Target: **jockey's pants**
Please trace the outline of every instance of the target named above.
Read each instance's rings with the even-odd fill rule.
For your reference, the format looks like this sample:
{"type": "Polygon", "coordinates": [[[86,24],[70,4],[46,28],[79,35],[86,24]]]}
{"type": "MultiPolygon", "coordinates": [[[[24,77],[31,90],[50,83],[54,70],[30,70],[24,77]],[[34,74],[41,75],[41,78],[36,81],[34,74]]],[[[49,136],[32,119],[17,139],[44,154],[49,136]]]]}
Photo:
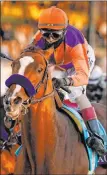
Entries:
{"type": "MultiPolygon", "coordinates": [[[[77,103],[81,111],[85,111],[84,121],[85,120],[91,120],[96,118],[96,115],[94,110],[89,100],[86,95],[86,85],[82,86],[80,86],[76,87],[72,86],[68,88],[72,91],[71,92],[70,94],[66,93],[63,91],[64,94],[66,94],[65,97],[65,99],[69,99],[70,101],[75,102],[77,103]]],[[[90,74],[94,66],[95,60],[95,56],[94,51],[90,45],[88,47],[88,57],[90,70],[89,77],[90,75],[90,74]]]]}
{"type": "MultiPolygon", "coordinates": [[[[73,86],[69,87],[70,91],[71,89],[71,94],[68,94],[67,96],[67,93],[65,98],[68,98],[72,101],[74,101],[83,94],[85,95],[86,93],[86,85],[82,86],[75,87],[73,86]]],[[[89,74],[90,77],[90,74],[93,69],[95,62],[95,56],[94,51],[90,45],[88,45],[88,59],[90,71],[89,74]]]]}

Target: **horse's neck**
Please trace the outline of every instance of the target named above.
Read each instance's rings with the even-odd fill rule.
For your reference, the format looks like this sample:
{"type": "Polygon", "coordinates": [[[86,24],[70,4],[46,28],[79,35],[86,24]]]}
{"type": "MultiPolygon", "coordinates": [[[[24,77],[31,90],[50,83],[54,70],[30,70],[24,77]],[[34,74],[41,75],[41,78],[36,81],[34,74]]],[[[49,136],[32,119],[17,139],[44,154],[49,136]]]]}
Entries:
{"type": "MultiPolygon", "coordinates": [[[[31,124],[33,129],[34,124],[35,122],[35,127],[36,125],[39,130],[40,128],[40,132],[43,131],[43,133],[46,132],[46,127],[50,129],[49,131],[53,130],[54,127],[55,129],[54,122],[56,115],[56,109],[54,97],[53,90],[52,82],[49,78],[46,85],[45,83],[44,89],[45,88],[43,95],[43,97],[45,96],[46,98],[36,104],[32,105],[30,110],[31,114],[30,112],[31,118],[31,124]],[[50,97],[49,95],[50,93],[50,97]]],[[[35,132],[34,133],[35,135],[35,132]]]]}
{"type": "Polygon", "coordinates": [[[54,118],[55,120],[55,112],[53,107],[54,105],[54,99],[51,97],[50,97],[37,104],[31,105],[28,115],[24,116],[22,123],[22,133],[23,139],[22,137],[23,149],[26,150],[32,167],[34,167],[36,162],[37,167],[34,168],[38,170],[37,171],[39,174],[41,169],[42,170],[44,166],[44,163],[46,154],[46,150],[48,150],[49,153],[52,154],[55,146],[56,140],[55,123],[54,118]]]}
{"type": "Polygon", "coordinates": [[[47,97],[40,102],[35,103],[30,106],[28,115],[24,116],[23,119],[22,124],[23,136],[24,134],[23,141],[24,145],[23,145],[26,150],[27,147],[27,152],[30,152],[30,158],[32,157],[32,160],[39,162],[38,164],[41,164],[41,166],[43,165],[44,157],[45,157],[46,149],[45,147],[47,146],[47,150],[49,150],[51,147],[50,154],[54,148],[56,136],[55,127],[56,108],[55,106],[54,95],[48,96],[52,91],[53,93],[52,81],[48,79],[47,85],[45,81],[44,84],[44,89],[41,88],[43,87],[43,86],[39,88],[37,95],[37,96],[33,97],[36,99],[42,99],[42,97],[47,96],[47,97]],[[32,151],[30,150],[34,150],[34,154],[32,155],[32,151]],[[41,90],[42,90],[40,94],[39,91],[41,90]],[[37,155],[40,154],[42,155],[37,155]]]}
{"type": "MultiPolygon", "coordinates": [[[[54,100],[54,96],[50,96],[52,97],[48,97],[40,102],[31,105],[29,111],[28,115],[25,116],[23,121],[24,127],[22,128],[22,132],[23,140],[24,146],[23,144],[23,149],[27,150],[27,152],[30,162],[34,168],[35,172],[32,174],[42,174],[43,171],[45,175],[46,173],[47,175],[47,168],[48,166],[48,171],[53,172],[54,172],[54,168],[52,162],[52,161],[57,164],[58,164],[58,160],[62,161],[64,156],[60,157],[60,152],[58,148],[62,146],[62,142],[65,146],[66,144],[66,138],[69,138],[67,142],[67,145],[69,145],[67,149],[67,153],[71,151],[68,149],[73,146],[75,138],[78,139],[76,135],[76,132],[74,126],[70,123],[68,118],[63,114],[56,110],[55,102],[54,100]],[[57,156],[58,154],[58,158],[57,160],[57,156]],[[72,135],[72,140],[71,138],[72,135]]],[[[46,94],[50,92],[47,85],[47,87],[46,94]]],[[[64,150],[64,146],[62,150],[62,156],[64,151],[64,150]]],[[[52,90],[51,87],[50,90],[52,90]]]]}
{"type": "Polygon", "coordinates": [[[47,131],[45,130],[50,128],[50,133],[52,128],[53,129],[55,126],[54,127],[54,122],[56,115],[56,109],[54,99],[54,97],[47,97],[46,99],[41,102],[37,103],[39,104],[33,105],[32,105],[30,109],[31,121],[31,126],[33,131],[33,127],[35,124],[34,131],[34,135],[35,133],[35,129],[36,127],[40,130],[40,134],[42,130],[42,133],[44,133],[47,131]]]}
{"type": "Polygon", "coordinates": [[[58,161],[57,158],[57,154],[59,160],[62,161],[63,157],[63,156],[60,157],[61,154],[58,152],[62,151],[62,156],[65,148],[65,146],[62,148],[62,142],[63,144],[64,145],[68,145],[67,149],[67,153],[70,153],[70,148],[74,147],[75,141],[75,139],[77,144],[78,136],[75,129],[75,128],[64,114],[57,111],[55,105],[54,99],[52,97],[48,97],[48,98],[37,104],[30,107],[29,115],[27,117],[25,116],[26,123],[24,124],[26,125],[24,129],[26,130],[24,136],[24,146],[28,153],[30,152],[30,159],[32,159],[36,170],[36,173],[41,174],[46,167],[48,167],[50,172],[53,166],[52,163],[51,165],[53,159],[54,163],[58,161]],[[60,147],[62,150],[59,151],[60,147]]]}

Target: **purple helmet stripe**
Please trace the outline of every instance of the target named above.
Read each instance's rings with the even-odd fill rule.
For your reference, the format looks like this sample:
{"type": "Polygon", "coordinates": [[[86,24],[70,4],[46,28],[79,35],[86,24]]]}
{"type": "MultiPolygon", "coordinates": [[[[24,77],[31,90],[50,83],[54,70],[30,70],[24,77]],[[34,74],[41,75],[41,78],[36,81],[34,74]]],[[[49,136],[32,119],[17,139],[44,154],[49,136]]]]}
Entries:
{"type": "Polygon", "coordinates": [[[84,38],[82,34],[79,30],[74,27],[70,25],[67,27],[67,30],[65,38],[65,43],[71,47],[74,47],[79,44],[84,44],[84,38]]]}

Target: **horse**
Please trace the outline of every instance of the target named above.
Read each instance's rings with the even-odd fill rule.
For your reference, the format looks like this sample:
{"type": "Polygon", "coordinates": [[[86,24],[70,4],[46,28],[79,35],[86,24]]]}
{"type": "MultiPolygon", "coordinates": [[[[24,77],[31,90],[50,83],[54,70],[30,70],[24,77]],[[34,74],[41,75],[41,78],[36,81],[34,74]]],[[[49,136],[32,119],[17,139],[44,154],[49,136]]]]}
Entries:
{"type": "Polygon", "coordinates": [[[38,48],[33,51],[23,52],[17,60],[13,61],[12,66],[12,76],[5,82],[9,88],[6,93],[4,100],[4,106],[6,113],[6,115],[12,118],[12,120],[16,120],[21,113],[21,121],[22,143],[22,149],[17,159],[16,164],[15,170],[14,174],[60,174],[87,174],[89,167],[87,153],[85,148],[83,144],[79,133],[74,124],[68,116],[56,107],[54,96],[55,92],[52,84],[52,80],[50,74],[48,70],[48,65],[47,60],[44,56],[44,52],[38,48]]]}
{"type": "Polygon", "coordinates": [[[0,102],[0,134],[0,148],[1,166],[1,174],[10,174],[14,172],[15,165],[16,163],[16,159],[15,152],[18,148],[19,147],[19,143],[14,143],[13,145],[13,142],[10,137],[10,134],[13,132],[9,132],[9,128],[10,128],[14,126],[14,133],[17,133],[19,129],[19,125],[15,125],[16,121],[10,121],[8,120],[10,119],[5,117],[5,113],[3,103],[3,98],[6,92],[7,88],[5,84],[6,79],[12,74],[12,67],[11,69],[12,60],[6,59],[6,57],[9,57],[3,54],[1,54],[1,85],[0,102]],[[6,143],[7,143],[8,138],[9,136],[9,141],[12,141],[10,147],[8,147],[6,143]],[[5,145],[3,144],[2,146],[2,143],[5,143],[5,145]]]}

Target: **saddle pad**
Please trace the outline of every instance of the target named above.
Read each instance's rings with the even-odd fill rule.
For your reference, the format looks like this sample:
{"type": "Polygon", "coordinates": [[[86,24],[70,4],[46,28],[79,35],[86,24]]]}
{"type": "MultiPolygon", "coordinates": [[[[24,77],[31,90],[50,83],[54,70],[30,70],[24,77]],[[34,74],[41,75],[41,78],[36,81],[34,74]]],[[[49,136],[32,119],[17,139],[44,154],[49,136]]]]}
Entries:
{"type": "MultiPolygon", "coordinates": [[[[86,142],[86,141],[89,136],[89,134],[86,126],[84,122],[84,121],[79,113],[72,108],[70,108],[67,106],[63,104],[62,108],[61,109],[66,112],[69,116],[70,117],[71,117],[76,124],[80,132],[83,136],[84,142],[86,149],[89,161],[89,170],[88,174],[92,174],[91,175],[93,174],[95,170],[99,163],[99,165],[100,165],[104,164],[101,162],[107,161],[107,157],[106,157],[107,155],[104,156],[104,158],[99,158],[97,154],[93,151],[91,150],[93,149],[89,148],[86,142]]],[[[106,133],[103,127],[99,121],[100,129],[102,134],[100,135],[105,136],[106,136],[106,133]]],[[[15,155],[17,156],[19,155],[22,148],[22,145],[16,150],[15,155]]],[[[105,146],[107,147],[107,142],[105,142],[105,146]]]]}
{"type": "Polygon", "coordinates": [[[66,112],[69,116],[70,117],[71,117],[76,124],[81,134],[83,135],[84,143],[86,147],[87,152],[89,161],[89,174],[93,174],[95,170],[98,165],[98,156],[94,151],[93,152],[91,148],[89,148],[86,142],[86,141],[89,136],[89,134],[86,126],[84,122],[84,121],[79,113],[72,108],[70,108],[67,106],[63,104],[62,108],[61,109],[66,112]]]}
{"type": "Polygon", "coordinates": [[[68,99],[65,99],[63,102],[65,105],[76,110],[76,111],[80,112],[80,110],[78,104],[74,102],[72,102],[68,99]]]}
{"type": "Polygon", "coordinates": [[[15,152],[15,154],[17,157],[20,153],[22,148],[22,145],[20,146],[19,147],[15,152]]]}

